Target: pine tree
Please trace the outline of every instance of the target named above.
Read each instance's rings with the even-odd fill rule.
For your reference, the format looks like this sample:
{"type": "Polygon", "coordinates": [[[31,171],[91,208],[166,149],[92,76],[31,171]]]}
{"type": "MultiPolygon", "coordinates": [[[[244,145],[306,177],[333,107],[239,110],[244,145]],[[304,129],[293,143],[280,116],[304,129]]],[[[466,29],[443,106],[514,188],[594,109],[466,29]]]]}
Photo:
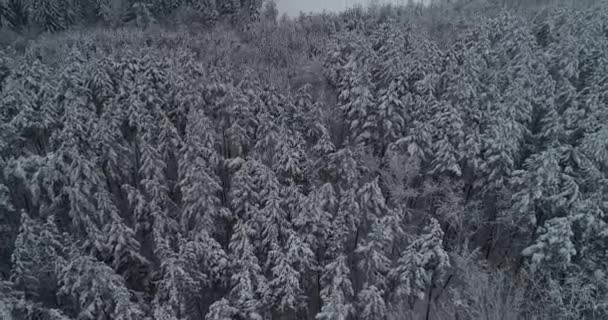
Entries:
{"type": "Polygon", "coordinates": [[[311,248],[307,243],[303,241],[302,237],[295,232],[289,232],[289,235],[285,245],[286,250],[285,257],[288,263],[304,278],[307,273],[317,268],[316,262],[314,261],[315,257],[313,252],[311,248]]]}
{"type": "Polygon", "coordinates": [[[108,58],[98,60],[91,68],[91,73],[86,82],[86,87],[90,90],[92,99],[97,108],[98,112],[104,109],[108,101],[114,94],[113,94],[115,87],[114,79],[112,77],[112,72],[113,62],[108,58]]]}
{"type": "Polygon", "coordinates": [[[248,153],[252,145],[252,140],[255,134],[258,125],[257,118],[249,103],[244,93],[238,88],[230,87],[228,90],[228,101],[229,105],[222,116],[222,126],[225,130],[225,134],[228,140],[226,147],[230,158],[239,157],[245,157],[248,153]]]}
{"type": "Polygon", "coordinates": [[[281,188],[279,192],[279,196],[281,200],[281,206],[286,215],[288,221],[292,223],[299,212],[301,212],[305,196],[302,192],[303,188],[299,186],[292,183],[286,186],[284,184],[281,188]]]}
{"type": "Polygon", "coordinates": [[[515,201],[513,208],[520,214],[524,215],[533,225],[540,224],[542,225],[546,219],[551,219],[551,215],[543,217],[541,211],[547,211],[550,215],[553,210],[555,204],[555,196],[561,197],[568,194],[562,194],[560,188],[562,179],[568,179],[567,175],[563,174],[560,162],[564,148],[554,147],[556,148],[550,148],[529,158],[526,162],[525,166],[527,170],[516,172],[513,178],[513,183],[517,188],[517,192],[513,197],[515,201]],[[536,213],[535,208],[542,209],[536,213]]]}
{"type": "Polygon", "coordinates": [[[265,2],[264,3],[262,11],[262,16],[264,19],[266,21],[274,23],[278,22],[279,13],[276,2],[274,0],[270,0],[265,2]]]}
{"type": "Polygon", "coordinates": [[[387,284],[386,275],[389,269],[391,262],[386,255],[385,250],[386,247],[382,240],[378,230],[372,230],[372,234],[360,244],[357,247],[356,252],[360,257],[358,265],[359,269],[363,272],[363,278],[369,285],[373,285],[381,288],[385,288],[387,284]]]}
{"type": "Polygon", "coordinates": [[[61,310],[53,308],[49,308],[39,303],[33,303],[32,301],[24,299],[22,292],[15,290],[11,282],[7,281],[2,281],[0,284],[0,308],[0,315],[5,319],[11,320],[18,319],[32,319],[38,317],[53,320],[70,320],[71,318],[64,314],[61,310]]]}
{"type": "Polygon", "coordinates": [[[303,201],[301,210],[297,215],[293,221],[294,226],[304,238],[304,241],[309,244],[312,249],[315,250],[323,245],[328,234],[329,229],[328,227],[331,222],[333,207],[335,207],[336,201],[332,186],[328,183],[310,193],[303,201]]]}
{"type": "Polygon", "coordinates": [[[20,0],[3,0],[2,3],[3,12],[2,13],[3,24],[11,28],[11,29],[19,31],[28,24],[28,13],[29,9],[28,6],[28,2],[20,0]]]}
{"type": "Polygon", "coordinates": [[[271,270],[272,274],[272,279],[269,283],[269,288],[271,289],[274,296],[275,303],[273,304],[278,312],[284,314],[292,314],[300,308],[302,304],[303,295],[300,284],[300,273],[290,263],[287,256],[281,251],[274,253],[278,260],[271,270]]]}
{"type": "Polygon", "coordinates": [[[277,122],[280,121],[270,114],[265,112],[259,115],[259,125],[256,132],[257,141],[255,145],[255,150],[256,156],[261,162],[270,167],[275,166],[274,161],[277,156],[279,140],[283,137],[280,136],[280,128],[277,122]]]}
{"type": "Polygon", "coordinates": [[[233,319],[236,314],[237,316],[238,310],[230,305],[229,301],[223,298],[221,300],[214,302],[210,308],[208,313],[205,317],[205,320],[229,320],[233,319]]]}
{"type": "Polygon", "coordinates": [[[0,3],[0,27],[1,27],[9,22],[5,22],[6,18],[8,15],[8,10],[5,6],[5,3],[0,3]]]}
{"type": "Polygon", "coordinates": [[[58,292],[59,296],[65,296],[78,313],[78,318],[85,319],[143,319],[144,313],[139,305],[131,301],[131,293],[125,285],[124,280],[108,266],[92,258],[77,255],[72,258],[63,266],[59,270],[60,277],[59,282],[61,286],[58,292]]]}
{"type": "MultiPolygon", "coordinates": [[[[251,159],[244,162],[235,174],[231,182],[232,187],[229,194],[232,209],[234,214],[252,227],[255,233],[260,234],[263,227],[263,215],[259,212],[264,209],[268,200],[280,193],[279,184],[273,172],[267,167],[255,160],[251,159]]],[[[257,245],[259,240],[259,236],[251,240],[257,245]]]]}
{"type": "Polygon", "coordinates": [[[299,132],[292,132],[283,127],[281,136],[278,140],[278,145],[274,154],[273,169],[282,180],[291,180],[297,183],[301,183],[305,177],[304,167],[306,162],[304,149],[305,143],[299,132]]]}
{"type": "Polygon", "coordinates": [[[11,68],[12,60],[4,54],[0,54],[0,92],[4,91],[3,90],[5,80],[11,75],[11,68]]]}
{"type": "MultiPolygon", "coordinates": [[[[228,256],[218,242],[205,231],[201,231],[191,240],[182,239],[178,252],[172,252],[161,264],[161,278],[158,284],[154,300],[155,312],[169,317],[186,318],[193,318],[205,316],[201,307],[206,304],[208,300],[216,297],[214,291],[224,287],[228,281],[226,272],[229,266],[228,256]]],[[[170,248],[164,250],[170,253],[170,248]]]]}
{"type": "Polygon", "coordinates": [[[333,153],[329,154],[325,160],[324,158],[324,167],[319,174],[325,179],[323,181],[332,182],[345,189],[348,189],[359,183],[359,177],[365,172],[366,168],[362,166],[354,150],[347,148],[342,148],[333,153]]]}
{"type": "Polygon", "coordinates": [[[359,205],[359,223],[354,241],[355,251],[359,257],[358,264],[359,270],[363,273],[361,280],[382,290],[386,287],[386,276],[391,262],[386,254],[386,250],[392,243],[393,239],[391,239],[392,231],[384,223],[385,219],[391,214],[384,201],[384,198],[378,184],[378,178],[369,183],[365,184],[357,193],[359,205]]]}
{"type": "Polygon", "coordinates": [[[460,149],[463,144],[465,135],[463,130],[464,124],[458,111],[451,104],[441,103],[437,106],[431,122],[436,132],[433,133],[435,142],[433,147],[434,158],[431,164],[431,172],[436,173],[451,173],[457,176],[462,174],[460,153],[460,149]]]}
{"type": "MultiPolygon", "coordinates": [[[[133,4],[132,1],[118,0],[95,0],[96,6],[94,12],[99,18],[113,26],[118,26],[122,21],[128,13],[131,5],[133,4]]],[[[84,8],[90,10],[92,8],[84,8]]]]}
{"type": "Polygon", "coordinates": [[[540,230],[540,235],[533,245],[526,248],[522,253],[525,256],[530,256],[533,264],[546,263],[550,263],[558,267],[563,268],[567,267],[571,261],[572,257],[576,254],[575,246],[572,240],[574,234],[572,230],[572,222],[567,218],[554,218],[546,221],[544,225],[540,230]]]}
{"type": "Polygon", "coordinates": [[[373,121],[368,109],[373,105],[374,98],[372,89],[373,85],[371,82],[371,74],[360,66],[363,62],[353,59],[344,67],[346,75],[341,86],[344,90],[340,93],[339,100],[342,102],[340,108],[344,115],[346,130],[345,134],[351,143],[357,143],[362,142],[366,144],[377,138],[374,131],[373,121]]]}
{"type": "Polygon", "coordinates": [[[189,2],[194,9],[202,14],[202,17],[205,24],[209,26],[213,26],[217,20],[219,15],[217,1],[215,0],[190,0],[189,2]]]}
{"type": "Polygon", "coordinates": [[[336,147],[331,140],[330,134],[327,129],[323,126],[319,127],[321,132],[319,138],[316,142],[312,149],[316,156],[322,157],[332,153],[336,151],[336,147]]]}
{"type": "Polygon", "coordinates": [[[0,273],[5,274],[9,273],[10,266],[8,262],[11,260],[11,255],[14,250],[11,245],[15,233],[14,228],[19,223],[14,217],[14,210],[9,197],[9,190],[4,184],[0,183],[0,240],[2,244],[0,247],[0,259],[7,262],[0,264],[0,273]]]}
{"type": "Polygon", "coordinates": [[[47,142],[47,138],[56,123],[56,111],[52,103],[53,99],[53,90],[50,86],[54,78],[51,74],[49,69],[38,60],[34,60],[14,71],[18,78],[13,81],[9,80],[2,93],[3,99],[3,105],[7,108],[4,114],[12,116],[7,119],[16,132],[29,138],[33,143],[26,144],[25,149],[31,153],[41,155],[46,152],[47,142]]]}
{"type": "Polygon", "coordinates": [[[383,217],[388,214],[389,210],[386,205],[384,196],[380,188],[379,182],[379,178],[376,178],[370,182],[363,185],[357,192],[357,196],[361,212],[360,225],[365,226],[370,226],[375,220],[383,217]]]}
{"type": "Polygon", "coordinates": [[[150,4],[150,8],[153,13],[158,14],[169,14],[179,6],[181,1],[179,0],[148,0],[146,1],[150,4]]]}
{"type": "Polygon", "coordinates": [[[31,20],[46,31],[53,32],[65,29],[69,21],[68,22],[65,15],[66,3],[62,0],[58,1],[38,0],[34,0],[31,4],[31,20]]]}
{"type": "Polygon", "coordinates": [[[18,236],[15,241],[15,247],[11,259],[13,266],[11,273],[11,280],[15,285],[16,289],[23,292],[26,298],[41,301],[46,301],[54,296],[54,292],[57,288],[57,274],[55,268],[59,263],[58,259],[62,254],[62,244],[60,241],[60,236],[56,226],[51,215],[45,225],[31,219],[24,211],[21,216],[21,222],[18,236]]]}
{"type": "MultiPolygon", "coordinates": [[[[446,100],[460,117],[460,121],[455,122],[458,126],[455,132],[460,144],[459,153],[461,157],[460,161],[463,174],[467,180],[471,180],[471,174],[478,168],[480,153],[480,124],[483,108],[478,105],[483,101],[479,97],[478,91],[483,91],[483,87],[480,83],[482,77],[480,75],[485,64],[483,59],[475,51],[468,47],[471,41],[466,38],[470,36],[466,34],[459,40],[445,53],[445,66],[440,75],[439,86],[442,100],[446,100]]],[[[450,129],[445,131],[450,133],[450,129]]]]}
{"type": "Polygon", "coordinates": [[[360,319],[371,320],[379,320],[386,319],[387,312],[385,303],[381,291],[373,285],[369,285],[360,292],[358,296],[359,314],[360,319]]]}
{"type": "Polygon", "coordinates": [[[135,2],[131,8],[135,16],[135,21],[137,26],[143,29],[147,28],[156,22],[156,20],[153,15],[153,11],[156,7],[148,3],[142,2],[135,2]]]}
{"type": "Polygon", "coordinates": [[[416,238],[413,242],[409,244],[397,262],[397,266],[390,271],[389,277],[394,283],[393,294],[399,304],[400,299],[423,299],[427,289],[430,285],[434,285],[433,281],[438,281],[441,276],[450,265],[448,254],[444,249],[442,244],[444,234],[436,219],[431,219],[430,223],[425,229],[425,233],[416,238]]]}
{"type": "Polygon", "coordinates": [[[253,176],[254,172],[254,163],[250,161],[245,161],[237,171],[232,179],[231,183],[234,187],[230,189],[231,206],[234,213],[241,219],[249,220],[256,216],[260,207],[261,199],[255,184],[255,181],[253,176]]]}
{"type": "Polygon", "coordinates": [[[226,269],[229,262],[228,257],[225,251],[218,241],[206,232],[204,230],[195,236],[194,240],[186,244],[187,247],[192,246],[196,256],[202,266],[208,280],[213,284],[213,282],[221,284],[225,283],[226,269]]]}
{"type": "MultiPolygon", "coordinates": [[[[155,314],[159,314],[176,319],[189,318],[195,315],[193,312],[195,301],[193,300],[197,295],[200,288],[208,279],[201,269],[198,263],[204,253],[197,246],[192,243],[185,243],[180,248],[179,254],[173,254],[165,258],[161,265],[161,271],[162,277],[157,286],[157,292],[154,300],[155,314]]],[[[171,250],[164,250],[167,252],[171,250]]]]}
{"type": "Polygon", "coordinates": [[[327,319],[346,320],[353,313],[353,307],[350,301],[353,294],[352,284],[349,278],[350,271],[347,265],[346,256],[340,254],[324,268],[322,280],[324,285],[321,293],[323,304],[321,311],[314,317],[319,320],[327,319]]]}
{"type": "Polygon", "coordinates": [[[260,221],[262,228],[261,247],[258,249],[262,251],[262,256],[266,258],[265,262],[262,264],[267,268],[273,268],[278,264],[282,254],[282,249],[287,240],[288,234],[292,227],[288,224],[287,216],[280,205],[278,195],[273,195],[266,201],[266,205],[260,212],[260,221]]]}
{"type": "Polygon", "coordinates": [[[414,121],[411,128],[406,136],[397,140],[391,146],[391,148],[406,150],[412,161],[422,164],[430,158],[433,153],[432,148],[432,133],[430,125],[424,122],[414,121]]]}
{"type": "Polygon", "coordinates": [[[104,259],[109,262],[116,272],[124,276],[126,280],[130,280],[141,281],[139,271],[143,268],[147,268],[150,262],[140,253],[141,245],[137,239],[134,230],[130,228],[118,217],[114,217],[113,221],[105,225],[102,230],[104,237],[105,250],[101,252],[104,259]]]}
{"type": "Polygon", "coordinates": [[[360,223],[361,219],[361,214],[359,202],[357,200],[356,190],[352,189],[346,189],[341,192],[339,199],[337,212],[332,222],[328,240],[330,244],[328,250],[329,254],[337,254],[346,248],[347,244],[353,239],[353,235],[357,236],[356,230],[360,223]]]}
{"type": "Polygon", "coordinates": [[[252,319],[262,319],[263,308],[269,293],[266,290],[266,279],[262,276],[262,271],[250,240],[252,230],[245,222],[238,220],[235,226],[235,230],[230,241],[229,247],[234,269],[231,278],[233,285],[229,294],[231,303],[238,311],[241,316],[252,319]]]}
{"type": "Polygon", "coordinates": [[[236,0],[218,0],[218,6],[219,10],[222,15],[235,13],[240,6],[241,5],[240,1],[236,0]]]}
{"type": "Polygon", "coordinates": [[[405,132],[406,121],[409,120],[404,117],[405,104],[403,100],[401,99],[399,91],[404,84],[398,80],[397,81],[391,82],[387,88],[379,91],[377,114],[378,127],[380,131],[377,144],[381,144],[383,150],[388,144],[402,137],[405,132]]]}
{"type": "Polygon", "coordinates": [[[483,157],[480,166],[480,177],[476,182],[477,187],[482,188],[487,192],[492,192],[501,188],[505,185],[507,178],[511,175],[514,170],[518,155],[522,128],[520,124],[510,120],[506,120],[502,124],[498,124],[491,129],[487,136],[482,138],[483,157]]]}
{"type": "Polygon", "coordinates": [[[223,214],[219,195],[222,188],[216,172],[220,164],[220,158],[216,150],[216,138],[208,119],[192,112],[191,122],[187,124],[185,143],[181,151],[179,167],[180,175],[180,186],[184,208],[180,223],[184,231],[205,229],[209,232],[215,232],[214,222],[223,214]]]}

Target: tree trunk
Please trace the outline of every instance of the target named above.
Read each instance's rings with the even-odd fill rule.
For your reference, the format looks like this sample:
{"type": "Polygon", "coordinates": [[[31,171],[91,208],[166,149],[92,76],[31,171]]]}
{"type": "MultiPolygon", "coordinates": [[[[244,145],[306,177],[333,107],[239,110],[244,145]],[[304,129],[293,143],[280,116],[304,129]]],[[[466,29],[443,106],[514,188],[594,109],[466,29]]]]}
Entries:
{"type": "Polygon", "coordinates": [[[432,299],[432,294],[435,286],[434,283],[434,277],[435,279],[434,273],[431,278],[431,286],[429,289],[427,300],[426,310],[425,315],[425,320],[429,320],[430,318],[431,307],[432,299]]]}

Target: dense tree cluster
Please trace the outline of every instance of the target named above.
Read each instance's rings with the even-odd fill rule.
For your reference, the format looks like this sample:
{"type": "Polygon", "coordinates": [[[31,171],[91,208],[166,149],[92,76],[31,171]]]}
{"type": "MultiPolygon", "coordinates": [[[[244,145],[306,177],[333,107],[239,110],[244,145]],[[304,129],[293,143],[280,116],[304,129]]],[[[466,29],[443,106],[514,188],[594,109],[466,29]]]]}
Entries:
{"type": "Polygon", "coordinates": [[[129,22],[134,22],[141,26],[148,26],[153,20],[166,18],[173,19],[172,14],[179,10],[195,13],[198,20],[204,24],[211,25],[220,17],[225,17],[234,21],[241,20],[249,21],[258,19],[264,0],[0,0],[0,23],[16,30],[21,30],[25,28],[34,28],[44,31],[57,32],[78,24],[87,24],[99,22],[104,22],[115,26],[129,22]]]}
{"type": "MultiPolygon", "coordinates": [[[[47,35],[30,43],[23,54],[12,46],[0,53],[0,319],[158,320],[299,319],[338,320],[446,319],[600,319],[608,317],[608,8],[604,3],[587,9],[553,6],[521,12],[465,0],[452,5],[360,8],[337,14],[308,15],[277,21],[276,7],[262,12],[266,18],[245,30],[214,29],[193,33],[166,30],[102,29],[47,35]],[[446,37],[446,26],[456,31],[446,37]]],[[[68,1],[2,1],[3,21],[15,26],[33,21],[50,30],[62,29],[79,15],[68,1]]],[[[189,1],[196,9],[212,5],[219,15],[247,7],[249,17],[260,7],[256,1],[189,1]]],[[[148,1],[137,10],[156,12],[177,9],[180,1],[148,1]]],[[[80,6],[98,14],[121,1],[82,1],[80,6]]]]}

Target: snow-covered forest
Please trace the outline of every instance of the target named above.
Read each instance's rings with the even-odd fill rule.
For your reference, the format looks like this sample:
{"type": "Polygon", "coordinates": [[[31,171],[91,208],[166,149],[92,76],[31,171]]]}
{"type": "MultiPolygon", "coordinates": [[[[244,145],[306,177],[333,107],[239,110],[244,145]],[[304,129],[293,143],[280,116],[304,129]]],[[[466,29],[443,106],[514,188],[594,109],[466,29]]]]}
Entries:
{"type": "Polygon", "coordinates": [[[358,7],[342,12],[280,17],[274,3],[262,0],[0,0],[0,320],[423,320],[608,319],[608,3],[600,1],[451,0],[422,5],[358,7]]]}

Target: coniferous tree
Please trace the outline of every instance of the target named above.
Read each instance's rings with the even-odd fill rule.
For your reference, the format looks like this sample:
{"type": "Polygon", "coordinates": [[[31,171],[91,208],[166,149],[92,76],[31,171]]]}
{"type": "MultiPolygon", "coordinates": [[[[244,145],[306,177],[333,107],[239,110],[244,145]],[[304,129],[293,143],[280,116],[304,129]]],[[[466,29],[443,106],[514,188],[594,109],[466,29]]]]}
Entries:
{"type": "Polygon", "coordinates": [[[60,267],[60,275],[59,282],[61,286],[58,292],[59,296],[65,296],[77,312],[78,318],[87,319],[143,319],[144,313],[139,305],[131,301],[131,295],[122,278],[118,275],[108,266],[90,257],[80,256],[76,253],[74,257],[67,261],[65,265],[60,267]]]}
{"type": "Polygon", "coordinates": [[[16,289],[23,292],[26,298],[35,299],[39,301],[47,301],[54,296],[53,291],[57,289],[57,275],[55,267],[60,262],[56,260],[63,254],[62,249],[63,244],[60,241],[60,236],[51,216],[47,222],[43,225],[33,220],[24,212],[21,218],[21,224],[18,236],[15,240],[15,248],[11,259],[13,265],[11,279],[16,289]]]}
{"type": "Polygon", "coordinates": [[[229,301],[223,298],[222,299],[214,303],[210,308],[209,312],[204,319],[209,320],[228,320],[232,319],[238,312],[238,310],[230,305],[229,301]]]}
{"type": "Polygon", "coordinates": [[[397,266],[390,271],[389,277],[395,281],[393,291],[399,302],[402,303],[399,299],[423,299],[428,287],[434,284],[450,265],[449,258],[442,245],[443,232],[435,219],[433,218],[423,234],[416,239],[406,248],[398,262],[397,266]]]}
{"type": "Polygon", "coordinates": [[[31,13],[31,20],[44,30],[47,31],[53,32],[65,29],[70,22],[71,18],[67,9],[67,5],[66,1],[56,1],[36,0],[31,3],[30,11],[31,13]]]}
{"type": "Polygon", "coordinates": [[[3,24],[15,30],[20,30],[28,24],[28,3],[24,1],[20,0],[4,0],[1,5],[2,9],[2,16],[3,24]]]}
{"type": "Polygon", "coordinates": [[[273,279],[269,283],[269,287],[272,291],[274,296],[273,303],[276,307],[274,308],[281,314],[294,314],[296,310],[301,307],[302,291],[300,285],[300,274],[290,263],[285,253],[281,252],[272,253],[277,257],[276,259],[278,260],[271,270],[273,279]]]}
{"type": "Polygon", "coordinates": [[[349,279],[349,269],[344,255],[339,255],[323,269],[323,281],[324,285],[321,293],[323,301],[323,306],[321,310],[315,318],[320,320],[325,319],[338,319],[343,320],[348,318],[353,313],[353,307],[350,301],[352,297],[353,293],[352,285],[349,279]]]}
{"type": "Polygon", "coordinates": [[[218,18],[219,13],[218,10],[218,1],[214,0],[190,0],[191,6],[196,10],[202,14],[204,20],[207,25],[213,25],[218,18]]]}
{"type": "Polygon", "coordinates": [[[218,231],[214,229],[214,224],[223,214],[220,197],[221,185],[216,173],[220,163],[220,158],[216,150],[215,137],[210,129],[210,123],[208,119],[192,114],[193,119],[186,127],[186,140],[181,152],[180,163],[180,185],[184,210],[180,223],[185,232],[193,229],[197,231],[202,229],[212,233],[218,231]]]}
{"type": "Polygon", "coordinates": [[[360,307],[360,318],[367,320],[386,319],[387,312],[385,303],[383,298],[382,291],[381,291],[373,285],[365,287],[359,294],[358,299],[360,307]]]}
{"type": "Polygon", "coordinates": [[[234,271],[231,277],[232,287],[229,294],[231,304],[237,309],[239,314],[243,317],[254,319],[262,319],[264,312],[265,303],[268,298],[267,285],[266,281],[250,240],[252,233],[251,229],[246,222],[239,220],[235,226],[235,231],[231,239],[229,247],[234,271]]]}
{"type": "Polygon", "coordinates": [[[10,261],[10,257],[13,251],[14,251],[11,245],[14,235],[13,227],[18,223],[14,217],[13,208],[10,201],[8,188],[4,185],[0,183],[0,238],[3,244],[0,248],[0,256],[5,263],[2,263],[1,271],[5,276],[10,270],[10,265],[6,262],[10,261]]]}

